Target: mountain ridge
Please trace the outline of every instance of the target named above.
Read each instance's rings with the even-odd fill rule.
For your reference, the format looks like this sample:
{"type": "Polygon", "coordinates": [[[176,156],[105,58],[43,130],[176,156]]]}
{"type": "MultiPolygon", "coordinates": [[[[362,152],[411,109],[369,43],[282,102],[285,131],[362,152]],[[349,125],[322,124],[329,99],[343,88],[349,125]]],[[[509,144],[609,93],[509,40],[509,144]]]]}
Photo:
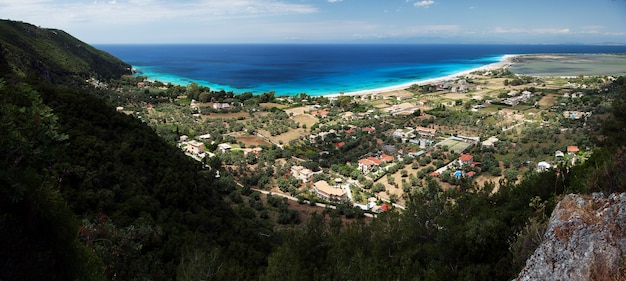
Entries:
{"type": "Polygon", "coordinates": [[[80,79],[94,78],[107,80],[120,77],[122,75],[131,73],[131,66],[117,58],[107,53],[77,39],[64,31],[56,29],[41,28],[28,23],[5,20],[0,20],[0,75],[16,75],[23,78],[28,77],[37,77],[46,81],[56,83],[69,82],[67,78],[80,79]]]}

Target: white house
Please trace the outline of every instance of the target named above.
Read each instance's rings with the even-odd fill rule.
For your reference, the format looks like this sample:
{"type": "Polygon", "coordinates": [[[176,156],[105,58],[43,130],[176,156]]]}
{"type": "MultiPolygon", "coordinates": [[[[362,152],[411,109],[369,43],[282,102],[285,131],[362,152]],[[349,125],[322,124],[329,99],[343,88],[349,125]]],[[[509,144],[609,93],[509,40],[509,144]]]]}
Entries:
{"type": "Polygon", "coordinates": [[[226,143],[220,143],[222,144],[218,144],[218,151],[222,152],[223,153],[224,153],[231,150],[231,145],[226,143]]]}
{"type": "Polygon", "coordinates": [[[296,165],[298,166],[292,166],[291,169],[292,176],[293,176],[299,179],[304,182],[308,182],[311,178],[314,173],[313,172],[313,171],[309,169],[302,166],[296,165]]]}
{"type": "Polygon", "coordinates": [[[537,171],[540,172],[546,171],[550,169],[551,167],[551,165],[549,163],[545,162],[542,161],[537,164],[537,171]]]}

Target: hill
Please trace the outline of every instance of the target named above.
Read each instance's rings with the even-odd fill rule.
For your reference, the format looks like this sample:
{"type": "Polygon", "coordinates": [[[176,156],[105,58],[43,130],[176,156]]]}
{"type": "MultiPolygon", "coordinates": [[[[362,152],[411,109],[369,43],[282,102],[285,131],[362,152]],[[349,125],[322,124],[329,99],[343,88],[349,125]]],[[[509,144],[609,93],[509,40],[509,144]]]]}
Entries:
{"type": "Polygon", "coordinates": [[[86,79],[91,77],[104,80],[115,78],[131,73],[131,66],[103,51],[97,49],[73,37],[62,30],[42,28],[27,23],[5,20],[0,20],[0,75],[16,75],[22,78],[30,76],[38,77],[50,82],[67,82],[68,78],[72,79],[77,78],[86,79]]]}
{"type": "Polygon", "coordinates": [[[199,163],[187,157],[177,148],[166,143],[150,128],[134,117],[118,112],[80,79],[87,77],[116,78],[128,72],[128,65],[81,42],[61,31],[35,27],[24,23],[1,21],[0,30],[2,53],[0,84],[0,239],[0,280],[154,280],[193,279],[200,275],[211,274],[219,278],[226,276],[241,280],[252,280],[258,275],[273,244],[271,239],[258,239],[258,233],[273,233],[263,224],[239,215],[220,198],[235,188],[234,182],[226,176],[215,178],[215,170],[207,170],[199,163]],[[222,269],[217,275],[214,266],[222,269]]]}

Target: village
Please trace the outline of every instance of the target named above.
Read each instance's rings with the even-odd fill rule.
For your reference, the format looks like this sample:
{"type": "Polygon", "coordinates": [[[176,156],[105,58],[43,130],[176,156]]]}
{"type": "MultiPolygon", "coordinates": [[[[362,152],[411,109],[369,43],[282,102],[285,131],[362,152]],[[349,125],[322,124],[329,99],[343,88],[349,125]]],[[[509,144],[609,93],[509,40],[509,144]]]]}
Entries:
{"type": "MultiPolygon", "coordinates": [[[[301,202],[348,203],[366,212],[377,213],[395,208],[402,209],[409,195],[426,187],[462,190],[489,185],[495,193],[501,181],[519,181],[525,174],[566,168],[586,160],[592,147],[587,132],[597,128],[605,106],[610,102],[601,96],[603,86],[611,82],[611,77],[589,78],[519,77],[504,70],[498,71],[485,71],[434,84],[416,85],[404,90],[356,95],[341,94],[325,97],[311,97],[304,94],[292,97],[277,97],[258,103],[237,100],[237,96],[220,100],[194,99],[189,95],[178,95],[173,103],[158,104],[146,103],[129,111],[152,126],[165,138],[177,144],[186,154],[203,163],[217,158],[241,186],[294,198],[301,202]]],[[[155,90],[153,82],[141,81],[136,86],[148,92],[169,89],[161,84],[155,90]]],[[[117,108],[124,112],[130,108],[117,108]]]]}

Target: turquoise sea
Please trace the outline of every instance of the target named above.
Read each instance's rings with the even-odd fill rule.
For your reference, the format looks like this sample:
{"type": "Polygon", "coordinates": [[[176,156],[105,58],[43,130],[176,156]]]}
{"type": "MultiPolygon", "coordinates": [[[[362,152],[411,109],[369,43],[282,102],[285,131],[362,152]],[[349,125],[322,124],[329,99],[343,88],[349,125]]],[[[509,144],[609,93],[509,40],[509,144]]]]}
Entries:
{"type": "Polygon", "coordinates": [[[273,91],[278,95],[291,95],[304,93],[315,96],[384,88],[450,75],[500,61],[506,54],[565,54],[626,53],[626,46],[568,45],[430,45],[401,44],[391,45],[380,44],[366,45],[362,44],[346,45],[318,44],[303,45],[293,44],[228,44],[182,45],[96,45],[101,49],[131,64],[138,72],[152,80],[184,85],[194,82],[215,90],[231,91],[237,94],[247,92],[258,94],[273,91]]]}

